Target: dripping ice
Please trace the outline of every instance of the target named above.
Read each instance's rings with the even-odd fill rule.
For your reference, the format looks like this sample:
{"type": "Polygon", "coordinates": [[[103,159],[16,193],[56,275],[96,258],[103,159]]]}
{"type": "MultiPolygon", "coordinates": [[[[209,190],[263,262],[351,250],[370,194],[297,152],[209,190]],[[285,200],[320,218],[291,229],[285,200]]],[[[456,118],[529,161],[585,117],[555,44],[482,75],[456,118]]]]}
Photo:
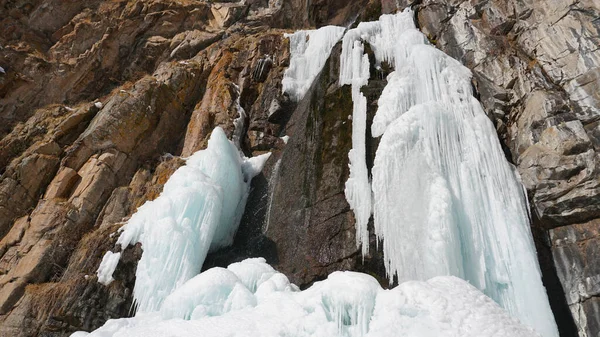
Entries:
{"type": "MultiPolygon", "coordinates": [[[[221,128],[217,127],[212,132],[207,149],[196,152],[186,160],[186,165],[179,168],[169,179],[159,197],[142,205],[121,230],[117,243],[122,248],[138,242],[142,243],[143,254],[137,266],[135,287],[133,293],[137,312],[148,312],[157,310],[166,297],[200,272],[204,260],[209,250],[214,250],[231,244],[244,209],[251,179],[260,172],[269,154],[248,159],[241,157],[235,145],[229,141],[221,128]]],[[[98,270],[98,280],[105,284],[110,284],[121,253],[107,252],[98,270]]]]}
{"type": "Polygon", "coordinates": [[[375,232],[382,244],[386,269],[390,279],[397,277],[399,282],[428,279],[440,275],[453,275],[465,279],[492,298],[513,315],[545,336],[559,336],[544,288],[529,225],[527,205],[521,186],[503,154],[495,130],[476,99],[472,95],[470,71],[455,60],[428,44],[423,34],[416,29],[411,10],[394,15],[382,15],[378,21],[362,23],[344,35],[339,82],[352,85],[354,105],[353,120],[353,147],[349,154],[351,171],[346,188],[347,199],[355,213],[358,241],[366,252],[368,215],[373,214],[375,232]],[[373,51],[378,66],[385,62],[394,68],[378,101],[378,108],[371,127],[372,136],[381,138],[372,169],[371,193],[364,187],[369,178],[364,166],[365,98],[354,89],[367,83],[361,70],[369,66],[362,50],[362,43],[368,43],[373,51]]]}

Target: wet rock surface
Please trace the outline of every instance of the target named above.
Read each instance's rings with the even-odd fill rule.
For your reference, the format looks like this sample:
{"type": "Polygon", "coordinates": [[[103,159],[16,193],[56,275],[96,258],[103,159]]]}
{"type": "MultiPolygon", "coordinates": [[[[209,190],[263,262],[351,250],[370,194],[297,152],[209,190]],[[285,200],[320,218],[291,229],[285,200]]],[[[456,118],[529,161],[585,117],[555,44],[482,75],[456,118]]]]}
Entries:
{"type": "MultiPolygon", "coordinates": [[[[239,144],[247,156],[273,152],[262,174],[254,179],[248,205],[233,246],[209,255],[204,268],[224,265],[252,256],[262,256],[303,288],[337,270],[359,270],[376,276],[385,287],[387,283],[373,237],[371,253],[363,262],[355,243],[354,219],[343,193],[348,171],[352,106],[349,87],[338,87],[339,45],[305,99],[293,104],[281,91],[281,80],[290,58],[284,30],[336,24],[345,26],[414,5],[416,21],[432,43],[473,70],[475,88],[529,194],[534,218],[533,227],[548,290],[564,336],[596,336],[600,331],[599,247],[600,189],[598,154],[600,147],[600,7],[594,0],[544,2],[529,0],[510,2],[497,0],[475,1],[427,0],[410,3],[402,0],[232,1],[164,0],[0,1],[0,99],[0,336],[66,336],[73,331],[94,329],[110,318],[129,316],[136,265],[143,247],[127,247],[115,273],[115,281],[106,287],[97,283],[95,272],[105,252],[115,247],[116,231],[141,204],[158,196],[169,176],[184,163],[183,158],[204,147],[213,127],[220,126],[233,138],[235,118],[246,115],[239,144]],[[287,144],[279,137],[290,136],[287,144]]],[[[383,84],[373,80],[374,87],[365,89],[371,119],[383,84]]],[[[378,143],[375,139],[366,147],[372,157],[378,143]]]]}

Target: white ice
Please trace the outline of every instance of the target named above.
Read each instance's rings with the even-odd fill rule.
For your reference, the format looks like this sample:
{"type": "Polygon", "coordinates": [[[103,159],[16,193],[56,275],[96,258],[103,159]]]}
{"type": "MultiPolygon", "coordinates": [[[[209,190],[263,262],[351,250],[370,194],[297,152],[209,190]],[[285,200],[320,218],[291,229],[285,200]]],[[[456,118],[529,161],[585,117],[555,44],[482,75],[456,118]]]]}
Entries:
{"type": "Polygon", "coordinates": [[[368,275],[354,272],[334,272],[324,281],[318,282],[308,289],[301,292],[282,274],[274,270],[262,259],[250,259],[231,265],[227,268],[213,268],[189,280],[166,299],[158,312],[140,314],[133,318],[125,318],[107,321],[105,325],[90,334],[78,332],[71,337],[146,337],[150,336],[177,337],[199,336],[208,337],[277,336],[300,337],[310,336],[319,337],[348,336],[388,337],[392,336],[415,337],[541,337],[531,329],[520,324],[493,301],[463,280],[453,277],[437,277],[427,281],[412,281],[404,283],[391,290],[383,290],[374,278],[368,275]]]}
{"type": "Polygon", "coordinates": [[[284,35],[290,39],[290,51],[291,55],[289,67],[285,71],[282,81],[282,86],[283,92],[288,94],[292,100],[298,101],[302,99],[325,64],[330,55],[332,49],[341,38],[345,30],[343,27],[331,26],[326,26],[315,30],[303,30],[290,34],[284,35]]]}
{"type": "MultiPolygon", "coordinates": [[[[269,154],[248,159],[241,157],[235,145],[228,140],[222,129],[217,127],[213,130],[207,149],[196,152],[186,160],[186,165],[179,168],[169,179],[159,197],[142,205],[123,228],[117,243],[122,248],[138,242],[142,243],[143,254],[137,266],[136,281],[133,294],[137,312],[157,311],[164,299],[190,279],[199,273],[208,251],[231,245],[244,209],[251,179],[260,172],[269,154]]],[[[118,260],[114,255],[107,253],[98,270],[99,279],[110,281],[118,260]]]]}
{"type": "MultiPolygon", "coordinates": [[[[372,210],[371,199],[371,191],[366,160],[366,152],[367,102],[366,97],[360,92],[360,88],[368,82],[369,76],[369,62],[368,57],[364,52],[364,45],[359,41],[354,41],[351,48],[350,59],[345,61],[341,68],[343,72],[340,76],[340,85],[351,84],[353,106],[352,123],[352,149],[348,152],[350,173],[345,186],[345,195],[348,202],[355,215],[357,231],[356,239],[357,245],[362,247],[363,256],[368,253],[369,244],[368,239],[369,235],[367,227],[372,210]]],[[[346,46],[347,37],[344,37],[344,46],[346,46]]]]}
{"type": "MultiPolygon", "coordinates": [[[[414,27],[412,11],[408,10],[395,15],[384,15],[376,22],[362,23],[344,35],[340,75],[342,83],[348,83],[356,61],[355,47],[359,41],[369,44],[375,55],[377,66],[386,63],[394,69],[379,100],[371,131],[374,136],[382,135],[372,170],[373,213],[375,233],[382,242],[386,269],[390,278],[397,276],[399,281],[425,280],[438,275],[453,275],[466,279],[523,322],[533,327],[544,336],[558,336],[556,325],[548,303],[529,226],[527,203],[522,188],[505,158],[492,123],[486,116],[479,103],[472,95],[470,70],[426,42],[426,38],[414,27]]],[[[364,236],[364,225],[357,214],[357,237],[364,236]]],[[[354,119],[364,108],[355,102],[354,119]]],[[[347,199],[351,207],[359,197],[353,196],[347,199]]],[[[363,199],[371,197],[371,192],[364,192],[363,199]]],[[[358,124],[360,134],[364,126],[358,124]]],[[[358,148],[354,142],[352,152],[358,148]]]]}
{"type": "Polygon", "coordinates": [[[100,265],[97,272],[98,282],[106,286],[107,286],[114,280],[112,275],[117,266],[120,259],[121,253],[119,252],[115,253],[108,251],[104,255],[100,265]]]}

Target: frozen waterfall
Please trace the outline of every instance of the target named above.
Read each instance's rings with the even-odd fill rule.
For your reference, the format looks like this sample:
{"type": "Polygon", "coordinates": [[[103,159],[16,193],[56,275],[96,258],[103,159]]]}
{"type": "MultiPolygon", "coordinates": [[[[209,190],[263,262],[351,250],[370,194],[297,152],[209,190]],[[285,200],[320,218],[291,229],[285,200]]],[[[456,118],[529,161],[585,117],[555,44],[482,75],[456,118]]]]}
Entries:
{"type": "Polygon", "coordinates": [[[370,44],[379,67],[384,61],[394,68],[378,101],[378,109],[372,125],[372,135],[381,137],[372,172],[372,193],[361,188],[362,195],[356,196],[356,181],[367,182],[366,171],[354,174],[357,163],[356,153],[363,153],[364,141],[357,138],[349,155],[351,168],[346,194],[357,219],[357,236],[365,247],[366,215],[372,208],[376,235],[382,240],[386,269],[390,278],[397,276],[399,281],[424,280],[441,275],[453,275],[465,279],[492,298],[512,314],[547,337],[559,336],[544,288],[530,229],[526,201],[522,188],[501,149],[494,127],[472,94],[470,70],[429,44],[413,23],[413,13],[409,10],[395,15],[383,15],[379,21],[362,23],[344,35],[340,77],[342,84],[352,84],[354,105],[354,127],[364,136],[364,97],[353,94],[357,84],[365,85],[363,70],[367,66],[357,60],[368,60],[360,47],[363,42],[370,44]]]}
{"type": "MultiPolygon", "coordinates": [[[[357,243],[368,254],[368,223],[373,214],[375,233],[381,239],[388,276],[399,280],[399,286],[385,291],[373,277],[355,272],[336,272],[302,292],[260,257],[199,273],[207,252],[231,244],[243,211],[252,177],[259,173],[268,155],[245,159],[220,128],[214,129],[207,149],[194,154],[172,175],[158,199],[143,204],[122,229],[117,243],[123,248],[140,241],[144,253],[137,267],[134,298],[138,311],[135,317],[111,320],[93,333],[77,332],[71,336],[129,337],[155,335],[166,336],[303,336],[512,337],[558,336],[541,278],[528,221],[526,200],[514,172],[503,155],[494,128],[471,91],[471,71],[429,44],[415,27],[411,10],[394,15],[382,15],[378,21],[361,23],[354,29],[330,26],[289,35],[291,60],[282,82],[283,91],[296,101],[302,99],[325,65],[333,47],[343,38],[340,62],[340,85],[351,85],[353,105],[352,149],[349,154],[350,174],[344,193],[356,217],[357,243]],[[377,68],[385,62],[395,70],[388,76],[371,129],[372,136],[381,137],[370,178],[366,162],[367,100],[360,89],[369,83],[369,57],[364,53],[367,43],[375,56],[377,68]]],[[[98,270],[98,282],[109,285],[122,253],[107,252],[98,270]]]]}
{"type": "Polygon", "coordinates": [[[298,31],[293,34],[286,34],[290,41],[290,51],[291,57],[289,66],[286,70],[282,82],[282,86],[283,92],[287,93],[292,100],[298,101],[303,98],[315,79],[322,69],[330,55],[332,49],[342,36],[345,30],[343,27],[331,26],[326,26],[316,30],[302,30],[298,31]]]}

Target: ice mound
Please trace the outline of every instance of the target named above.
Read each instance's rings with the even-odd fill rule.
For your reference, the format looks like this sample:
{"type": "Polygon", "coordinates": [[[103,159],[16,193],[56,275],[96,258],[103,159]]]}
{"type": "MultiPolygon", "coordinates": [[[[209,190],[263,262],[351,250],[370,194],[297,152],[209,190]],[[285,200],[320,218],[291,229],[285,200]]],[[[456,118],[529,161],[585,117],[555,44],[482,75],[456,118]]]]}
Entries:
{"type": "MultiPolygon", "coordinates": [[[[198,151],[186,160],[186,165],[179,168],[169,179],[159,197],[142,205],[122,229],[117,244],[124,248],[131,244],[142,243],[143,254],[137,266],[134,293],[135,306],[138,312],[156,311],[167,296],[199,273],[208,251],[220,248],[231,244],[245,206],[251,179],[260,172],[269,154],[248,159],[241,157],[235,145],[228,140],[223,130],[217,127],[213,131],[206,150],[198,151]]],[[[119,258],[118,253],[107,252],[98,271],[98,279],[105,284],[110,283],[119,258]]]]}
{"type": "Polygon", "coordinates": [[[110,320],[102,327],[91,333],[77,332],[71,337],[140,337],[159,336],[186,337],[199,336],[208,337],[277,336],[302,337],[309,336],[388,337],[392,336],[417,337],[541,337],[530,328],[523,326],[494,302],[468,283],[455,277],[437,277],[427,281],[412,281],[404,283],[391,290],[383,290],[374,278],[368,275],[354,272],[334,272],[326,280],[316,283],[306,290],[300,291],[282,274],[275,271],[261,258],[241,261],[226,268],[215,268],[208,270],[189,280],[174,292],[163,302],[160,312],[142,313],[133,318],[110,320]]]}

